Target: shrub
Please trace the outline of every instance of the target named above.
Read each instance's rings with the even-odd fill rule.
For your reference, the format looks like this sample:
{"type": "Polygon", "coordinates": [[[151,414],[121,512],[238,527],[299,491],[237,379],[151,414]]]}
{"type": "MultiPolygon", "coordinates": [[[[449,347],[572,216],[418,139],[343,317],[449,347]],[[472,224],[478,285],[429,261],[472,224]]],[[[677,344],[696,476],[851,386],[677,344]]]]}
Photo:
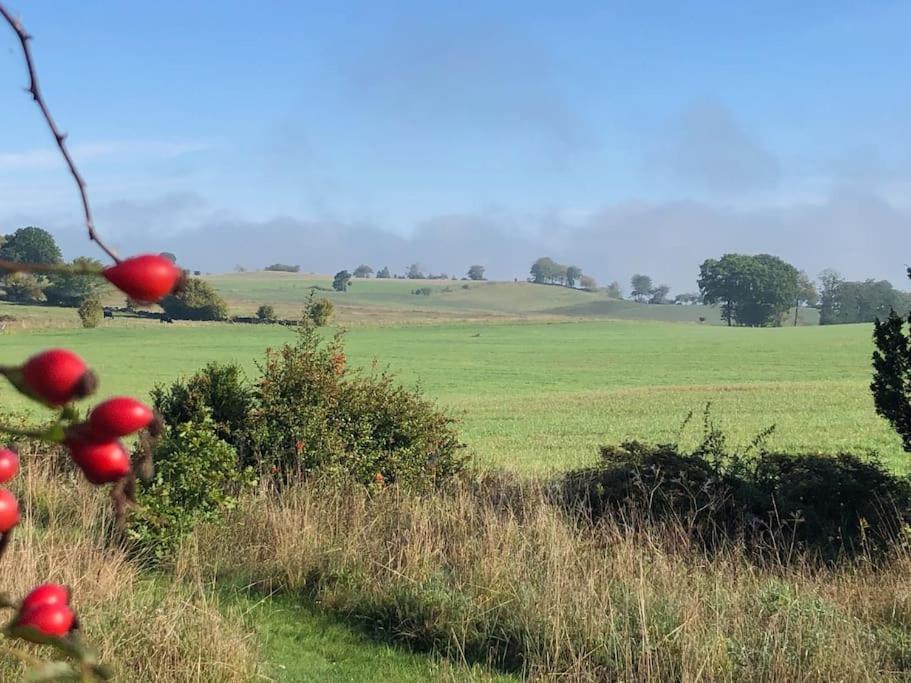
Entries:
{"type": "Polygon", "coordinates": [[[263,472],[277,472],[287,479],[301,475],[343,475],[365,485],[374,481],[378,474],[389,483],[398,482],[407,488],[424,489],[450,478],[463,469],[465,462],[453,420],[414,390],[399,386],[388,372],[349,370],[341,333],[324,342],[314,326],[304,324],[300,329],[297,342],[266,353],[259,379],[249,388],[238,366],[211,363],[189,379],[181,379],[167,387],[157,386],[152,393],[154,406],[170,429],[182,424],[199,422],[211,415],[213,432],[237,450],[241,464],[263,472]]]}
{"type": "Polygon", "coordinates": [[[78,314],[84,328],[94,328],[98,326],[102,320],[104,312],[101,302],[96,298],[88,298],[83,301],[78,309],[78,314]]]}
{"type": "Polygon", "coordinates": [[[130,518],[127,535],[135,545],[135,550],[148,559],[161,560],[173,549],[179,540],[193,529],[198,522],[216,520],[220,513],[235,506],[240,492],[254,484],[255,480],[251,469],[238,467],[238,457],[235,450],[216,435],[215,426],[209,419],[196,422],[190,422],[174,426],[154,448],[155,474],[149,483],[140,483],[138,495],[139,511],[130,518]]]}
{"type": "Polygon", "coordinates": [[[175,295],[166,296],[160,304],[166,315],[173,319],[202,321],[211,320],[222,320],[227,318],[228,312],[227,305],[210,284],[198,278],[189,278],[182,290],[175,295]]]}
{"type": "Polygon", "coordinates": [[[264,269],[267,271],[286,272],[291,272],[295,273],[300,271],[300,265],[292,265],[277,263],[268,266],[264,269]]]}
{"type": "Polygon", "coordinates": [[[214,363],[208,364],[189,378],[178,379],[169,386],[157,385],[151,393],[154,408],[170,428],[192,422],[199,423],[211,418],[216,436],[230,444],[243,455],[248,445],[247,426],[253,406],[254,397],[239,365],[214,363]]]}
{"type": "Polygon", "coordinates": [[[274,321],[276,318],[276,314],[273,306],[266,304],[259,306],[256,312],[256,316],[261,320],[268,321],[274,321]]]}
{"type": "Polygon", "coordinates": [[[432,293],[432,288],[428,287],[423,287],[415,289],[410,292],[414,295],[425,296],[430,296],[432,293]]]}
{"type": "Polygon", "coordinates": [[[312,295],[305,307],[305,317],[316,326],[321,327],[329,324],[334,313],[334,305],[332,301],[326,298],[314,299],[312,295]]]}
{"type": "Polygon", "coordinates": [[[864,460],[847,453],[833,455],[773,453],[763,450],[751,456],[726,452],[723,435],[712,429],[693,453],[683,453],[676,445],[649,445],[634,441],[601,448],[601,464],[567,473],[560,481],[560,498],[565,506],[582,512],[594,522],[616,515],[634,519],[685,525],[697,542],[711,548],[724,539],[744,537],[758,554],[770,553],[781,559],[781,555],[801,550],[828,561],[843,555],[887,551],[903,524],[911,523],[911,481],[890,474],[877,460],[864,460]]]}
{"type": "Polygon", "coordinates": [[[438,410],[417,391],[400,387],[387,372],[361,372],[348,370],[341,332],[328,341],[323,341],[313,326],[301,325],[297,342],[268,352],[256,388],[257,405],[253,415],[260,467],[277,468],[287,476],[302,473],[342,474],[364,484],[374,481],[378,474],[387,482],[397,482],[409,488],[424,488],[451,477],[464,467],[464,459],[460,454],[461,446],[451,418],[438,410]]]}

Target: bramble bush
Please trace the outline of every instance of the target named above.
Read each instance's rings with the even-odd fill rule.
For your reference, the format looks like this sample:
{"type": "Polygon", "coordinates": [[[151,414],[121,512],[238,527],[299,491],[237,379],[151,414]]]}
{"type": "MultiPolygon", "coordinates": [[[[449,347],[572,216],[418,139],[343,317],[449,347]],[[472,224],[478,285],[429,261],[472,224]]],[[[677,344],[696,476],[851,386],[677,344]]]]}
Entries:
{"type": "Polygon", "coordinates": [[[777,562],[794,553],[829,561],[866,553],[872,555],[887,552],[911,522],[911,480],[891,474],[876,458],[863,459],[847,452],[833,455],[775,453],[762,448],[753,454],[731,452],[719,430],[709,426],[700,445],[690,453],[673,444],[652,445],[634,441],[601,448],[601,463],[562,475],[558,486],[560,503],[595,523],[611,516],[648,523],[668,523],[687,529],[693,540],[709,549],[733,538],[748,540],[747,546],[760,555],[774,556],[777,562]]]}

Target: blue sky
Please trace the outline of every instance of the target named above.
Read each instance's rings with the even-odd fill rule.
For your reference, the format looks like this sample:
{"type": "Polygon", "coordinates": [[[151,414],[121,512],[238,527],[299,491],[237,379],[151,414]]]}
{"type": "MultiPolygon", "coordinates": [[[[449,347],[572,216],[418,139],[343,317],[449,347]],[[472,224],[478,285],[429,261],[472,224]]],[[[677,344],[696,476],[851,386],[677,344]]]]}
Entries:
{"type": "MultiPolygon", "coordinates": [[[[187,266],[215,271],[287,260],[324,273],[364,261],[402,271],[413,260],[434,271],[461,272],[473,262],[485,263],[495,277],[524,277],[529,260],[546,253],[578,264],[604,282],[644,270],[678,290],[692,288],[700,260],[732,250],[776,252],[812,274],[831,266],[851,277],[885,277],[901,285],[904,262],[911,260],[911,49],[907,42],[911,2],[644,3],[640,2],[150,3],[20,1],[9,2],[35,37],[34,49],[46,96],[87,177],[101,230],[125,251],[171,248],[187,266]]],[[[0,32],[0,232],[35,222],[55,231],[68,254],[91,253],[79,233],[77,200],[30,100],[20,92],[25,78],[11,32],[0,32]]]]}

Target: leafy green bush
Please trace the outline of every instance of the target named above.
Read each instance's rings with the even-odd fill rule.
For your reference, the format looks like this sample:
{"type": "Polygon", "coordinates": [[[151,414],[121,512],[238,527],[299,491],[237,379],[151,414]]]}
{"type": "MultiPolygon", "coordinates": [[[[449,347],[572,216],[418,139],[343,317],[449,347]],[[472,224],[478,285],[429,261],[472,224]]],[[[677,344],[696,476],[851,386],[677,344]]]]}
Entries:
{"type": "Polygon", "coordinates": [[[262,374],[250,389],[236,366],[210,364],[193,377],[153,390],[154,405],[169,426],[198,421],[211,412],[214,432],[237,450],[242,464],[262,472],[277,473],[287,479],[308,474],[341,475],[367,485],[377,479],[421,490],[451,477],[463,469],[465,461],[452,418],[437,409],[417,391],[399,386],[388,373],[377,371],[353,371],[348,368],[341,333],[324,342],[315,326],[304,324],[300,329],[297,342],[268,352],[260,368],[262,374]]]}
{"type": "Polygon", "coordinates": [[[369,483],[379,475],[388,483],[395,482],[411,488],[422,488],[452,476],[464,467],[464,459],[460,454],[461,445],[452,420],[414,390],[398,386],[389,373],[352,371],[347,368],[342,335],[338,334],[325,343],[313,326],[302,325],[296,343],[268,351],[256,389],[257,403],[254,419],[260,464],[286,473],[313,472],[345,474],[362,483],[369,483]]]}
{"type": "Polygon", "coordinates": [[[315,299],[311,296],[305,307],[305,315],[308,320],[318,327],[328,325],[334,313],[334,305],[332,301],[326,298],[315,299]]]}
{"type": "Polygon", "coordinates": [[[165,424],[171,428],[191,422],[200,423],[210,418],[217,437],[232,445],[246,459],[245,453],[248,448],[248,423],[253,406],[254,397],[251,388],[246,384],[243,372],[238,365],[214,363],[208,364],[189,378],[178,379],[169,386],[157,385],[151,393],[154,408],[162,418],[165,424]]]}
{"type": "Polygon", "coordinates": [[[92,297],[84,300],[78,308],[78,314],[84,328],[96,328],[102,321],[104,312],[101,302],[96,298],[92,297]]]}
{"type": "Polygon", "coordinates": [[[237,453],[231,446],[216,435],[215,426],[209,419],[198,422],[189,422],[170,428],[154,449],[155,474],[151,481],[139,484],[137,512],[131,516],[127,533],[137,552],[150,560],[160,560],[166,557],[180,539],[192,530],[198,522],[216,520],[221,513],[234,507],[241,492],[256,483],[251,469],[239,467],[237,453]]]}
{"type": "Polygon", "coordinates": [[[795,551],[807,551],[826,560],[866,552],[878,553],[888,549],[911,519],[911,481],[891,474],[876,459],[864,460],[847,452],[833,455],[776,453],[761,450],[754,455],[728,453],[721,433],[712,430],[693,453],[681,452],[677,445],[650,445],[634,441],[601,448],[601,464],[567,473],[559,482],[562,505],[583,513],[594,522],[615,515],[652,522],[665,521],[682,524],[698,542],[710,547],[733,538],[749,538],[749,548],[781,557],[795,551]]]}
{"type": "Polygon", "coordinates": [[[262,320],[270,321],[274,321],[277,317],[273,306],[266,304],[259,306],[256,312],[257,317],[262,320]]]}
{"type": "Polygon", "coordinates": [[[227,305],[210,284],[198,278],[188,278],[182,289],[176,294],[165,297],[160,304],[166,315],[174,319],[203,321],[212,320],[225,320],[228,315],[227,305]]]}
{"type": "Polygon", "coordinates": [[[430,296],[432,293],[432,288],[428,287],[415,288],[411,293],[414,295],[423,296],[430,296]]]}

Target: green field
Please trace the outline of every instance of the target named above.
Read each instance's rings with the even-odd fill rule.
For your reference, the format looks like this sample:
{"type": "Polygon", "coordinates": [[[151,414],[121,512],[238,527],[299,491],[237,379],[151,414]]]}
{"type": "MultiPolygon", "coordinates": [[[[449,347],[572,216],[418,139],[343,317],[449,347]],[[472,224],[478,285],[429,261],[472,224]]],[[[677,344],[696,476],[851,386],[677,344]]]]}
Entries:
{"type": "MultiPolygon", "coordinates": [[[[871,337],[870,325],[755,329],[650,322],[581,320],[553,322],[465,323],[356,327],[349,332],[348,351],[353,363],[368,365],[375,359],[397,372],[404,382],[415,383],[461,419],[464,439],[480,463],[529,471],[563,468],[592,460],[599,444],[631,438],[672,440],[688,411],[700,412],[709,401],[716,420],[737,441],[746,442],[759,431],[774,423],[773,447],[814,451],[876,451],[898,467],[904,460],[898,438],[874,412],[869,390],[871,337]]],[[[65,345],[84,355],[101,377],[101,396],[117,393],[146,394],[153,385],[187,373],[212,360],[238,361],[252,374],[262,350],[293,338],[293,331],[283,327],[218,324],[161,324],[115,320],[96,330],[55,329],[9,332],[0,337],[0,363],[18,363],[37,348],[65,345]]],[[[25,408],[27,403],[4,386],[0,394],[6,408],[25,408]]],[[[687,431],[686,440],[698,438],[698,421],[687,431]]]]}
{"type": "MultiPolygon", "coordinates": [[[[332,277],[319,275],[269,272],[252,272],[210,276],[205,278],[214,285],[238,315],[252,315],[260,304],[272,304],[280,315],[297,318],[307,298],[313,290],[317,296],[330,298],[336,305],[339,318],[344,323],[374,324],[407,321],[443,322],[455,319],[468,320],[550,318],[599,318],[696,322],[703,316],[706,324],[721,324],[718,308],[702,306],[642,305],[630,301],[611,299],[603,292],[590,292],[558,286],[537,285],[524,282],[471,282],[444,280],[355,279],[346,293],[331,292],[332,277]],[[413,290],[426,287],[432,289],[429,296],[411,294],[413,290]]],[[[818,319],[815,309],[801,309],[799,318],[803,324],[815,324],[818,319]]]]}

